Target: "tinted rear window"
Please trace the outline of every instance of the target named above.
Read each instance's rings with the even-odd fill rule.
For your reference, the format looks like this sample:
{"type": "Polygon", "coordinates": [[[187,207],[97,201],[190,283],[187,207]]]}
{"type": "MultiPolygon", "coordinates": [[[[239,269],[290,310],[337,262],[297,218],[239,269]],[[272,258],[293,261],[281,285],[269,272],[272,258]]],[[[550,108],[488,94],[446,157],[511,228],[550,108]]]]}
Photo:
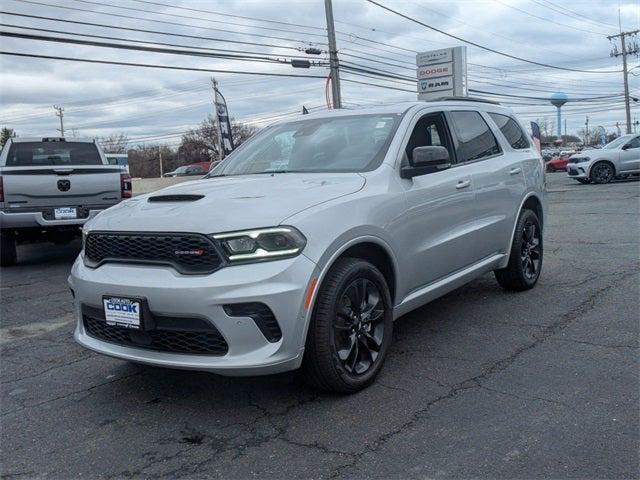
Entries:
{"type": "Polygon", "coordinates": [[[493,113],[489,113],[490,116],[500,129],[513,149],[527,149],[530,145],[526,135],[515,120],[509,116],[493,113]]]}
{"type": "Polygon", "coordinates": [[[479,113],[475,111],[452,111],[451,118],[459,141],[458,150],[458,161],[463,162],[472,161],[499,154],[501,150],[491,130],[485,121],[479,113]]]}
{"type": "Polygon", "coordinates": [[[68,165],[101,165],[102,163],[96,144],[83,142],[18,142],[12,144],[9,150],[7,159],[6,166],[35,166],[68,165]]]}

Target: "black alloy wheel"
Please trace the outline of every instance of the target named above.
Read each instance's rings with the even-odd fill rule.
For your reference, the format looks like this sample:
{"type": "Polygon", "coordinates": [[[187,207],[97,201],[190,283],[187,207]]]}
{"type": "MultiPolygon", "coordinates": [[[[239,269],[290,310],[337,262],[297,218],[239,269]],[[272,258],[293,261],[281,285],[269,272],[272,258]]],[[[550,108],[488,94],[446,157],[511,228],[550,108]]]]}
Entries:
{"type": "Polygon", "coordinates": [[[594,183],[599,184],[605,184],[610,182],[615,177],[615,173],[614,169],[610,163],[604,162],[600,162],[595,164],[592,168],[590,176],[594,183]]]}
{"type": "Polygon", "coordinates": [[[533,288],[537,282],[541,273],[543,257],[543,240],[540,222],[535,212],[525,208],[520,213],[516,227],[507,265],[507,267],[493,271],[499,284],[508,291],[523,291],[533,288]]]}
{"type": "Polygon", "coordinates": [[[533,222],[532,220],[528,220],[523,227],[521,251],[521,260],[523,272],[525,276],[528,280],[534,280],[539,274],[540,265],[542,256],[541,251],[541,242],[540,231],[533,222]]]}
{"type": "Polygon", "coordinates": [[[378,268],[365,259],[344,257],[336,260],[319,287],[307,337],[301,372],[305,380],[317,389],[339,393],[354,393],[370,385],[381,370],[392,338],[393,320],[393,305],[387,281],[378,268]]]}
{"type": "Polygon", "coordinates": [[[337,305],[335,321],[333,325],[336,350],[338,358],[345,370],[353,375],[361,375],[368,371],[375,362],[379,354],[384,338],[384,329],[385,307],[379,290],[373,282],[365,278],[356,278],[343,291],[337,305]]]}

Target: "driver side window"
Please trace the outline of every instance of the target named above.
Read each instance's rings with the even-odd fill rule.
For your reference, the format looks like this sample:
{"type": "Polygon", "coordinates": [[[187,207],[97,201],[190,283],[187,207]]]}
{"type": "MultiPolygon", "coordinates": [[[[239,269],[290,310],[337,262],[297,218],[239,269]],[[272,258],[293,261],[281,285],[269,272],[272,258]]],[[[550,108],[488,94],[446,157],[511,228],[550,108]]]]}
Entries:
{"type": "Polygon", "coordinates": [[[416,147],[429,146],[441,146],[446,148],[449,152],[450,158],[455,158],[454,153],[446,126],[444,115],[441,113],[433,113],[424,116],[417,122],[407,144],[403,157],[403,164],[408,164],[413,165],[413,151],[416,147]]]}
{"type": "Polygon", "coordinates": [[[634,149],[640,147],[640,137],[636,137],[626,144],[627,149],[634,149]]]}

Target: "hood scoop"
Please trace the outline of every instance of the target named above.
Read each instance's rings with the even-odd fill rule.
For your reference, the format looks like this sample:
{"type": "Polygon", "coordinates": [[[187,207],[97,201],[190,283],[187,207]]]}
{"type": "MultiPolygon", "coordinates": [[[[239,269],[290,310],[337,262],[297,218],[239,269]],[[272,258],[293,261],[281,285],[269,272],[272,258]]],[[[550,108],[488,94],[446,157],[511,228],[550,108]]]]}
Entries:
{"type": "Polygon", "coordinates": [[[191,202],[199,200],[205,197],[204,195],[190,194],[168,194],[166,195],[161,195],[150,197],[148,198],[148,202],[172,202],[170,203],[179,202],[191,202]]]}

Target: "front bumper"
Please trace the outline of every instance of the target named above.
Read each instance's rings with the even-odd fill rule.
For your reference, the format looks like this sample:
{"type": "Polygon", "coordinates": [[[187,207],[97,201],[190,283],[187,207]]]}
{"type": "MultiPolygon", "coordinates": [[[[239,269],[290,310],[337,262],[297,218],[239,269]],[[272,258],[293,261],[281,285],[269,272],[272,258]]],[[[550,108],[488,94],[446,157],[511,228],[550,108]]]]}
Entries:
{"type": "Polygon", "coordinates": [[[69,284],[75,295],[75,311],[77,322],[74,337],[78,343],[96,352],[131,361],[165,367],[202,370],[224,375],[256,375],[276,373],[296,369],[301,364],[309,315],[304,306],[304,301],[312,276],[317,276],[316,265],[304,255],[284,260],[226,267],[209,275],[182,275],[169,267],[141,265],[105,264],[96,269],[85,266],[80,255],[72,267],[69,284]],[[228,352],[222,356],[155,351],[103,341],[89,335],[84,326],[82,315],[82,305],[101,309],[103,295],[142,298],[146,298],[149,309],[155,314],[182,317],[188,316],[204,318],[218,330],[228,344],[228,352]],[[278,321],[283,337],[276,342],[269,342],[253,320],[248,317],[230,317],[223,308],[224,304],[259,302],[268,306],[278,321]]]}
{"type": "Polygon", "coordinates": [[[588,169],[589,163],[571,163],[567,164],[566,170],[569,177],[574,178],[588,178],[589,167],[588,169]]]}
{"type": "Polygon", "coordinates": [[[102,208],[89,208],[87,216],[83,218],[79,218],[62,220],[53,220],[45,218],[43,211],[36,211],[24,212],[16,211],[0,210],[0,228],[5,229],[43,227],[42,228],[75,225],[82,225],[93,218],[109,206],[102,208]]]}

